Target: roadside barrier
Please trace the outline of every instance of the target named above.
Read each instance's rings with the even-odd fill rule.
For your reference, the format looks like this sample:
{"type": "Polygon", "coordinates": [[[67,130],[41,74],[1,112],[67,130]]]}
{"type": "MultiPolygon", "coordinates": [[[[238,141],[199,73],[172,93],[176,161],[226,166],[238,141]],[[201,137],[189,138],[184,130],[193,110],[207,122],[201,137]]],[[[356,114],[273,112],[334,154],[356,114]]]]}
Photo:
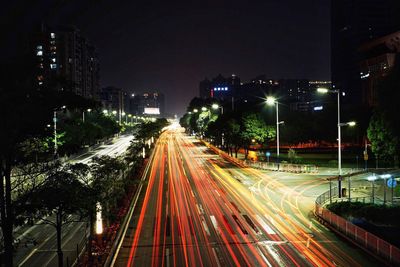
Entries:
{"type": "MultiPolygon", "coordinates": [[[[360,246],[364,248],[374,254],[375,254],[394,265],[400,266],[400,249],[395,246],[371,233],[339,216],[325,208],[323,205],[329,201],[329,191],[317,197],[315,204],[315,208],[314,212],[317,217],[321,220],[326,223],[334,230],[345,236],[360,246]]],[[[332,190],[332,197],[337,196],[337,188],[333,188],[336,190],[332,190]]]]}

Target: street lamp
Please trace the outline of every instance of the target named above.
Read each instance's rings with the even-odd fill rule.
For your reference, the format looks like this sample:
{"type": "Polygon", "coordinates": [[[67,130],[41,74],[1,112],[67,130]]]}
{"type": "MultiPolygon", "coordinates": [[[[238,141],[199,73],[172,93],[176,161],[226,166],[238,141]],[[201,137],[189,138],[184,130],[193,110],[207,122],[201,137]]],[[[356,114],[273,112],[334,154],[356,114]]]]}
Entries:
{"type": "Polygon", "coordinates": [[[383,184],[384,188],[384,204],[386,204],[386,189],[387,185],[386,183],[388,178],[390,179],[392,176],[389,174],[384,174],[379,176],[384,179],[384,186],[383,184]]]}
{"type": "MultiPolygon", "coordinates": [[[[317,92],[323,94],[332,93],[336,93],[337,95],[337,117],[338,137],[338,196],[340,199],[342,195],[341,188],[341,178],[342,174],[341,159],[341,126],[355,126],[356,124],[354,121],[343,123],[340,122],[340,97],[341,93],[339,89],[335,90],[330,90],[326,88],[317,88],[317,92]]],[[[349,190],[348,188],[350,195],[350,187],[349,190]]],[[[349,178],[349,182],[350,184],[350,180],[349,178]]]]}
{"type": "Polygon", "coordinates": [[[195,108],[194,110],[193,108],[193,112],[196,113],[198,112],[198,109],[195,108]]]}
{"type": "Polygon", "coordinates": [[[275,97],[269,96],[266,99],[266,101],[267,105],[271,106],[275,105],[276,107],[276,141],[277,147],[277,160],[279,163],[280,150],[279,129],[279,124],[283,124],[285,122],[281,121],[280,123],[279,118],[279,104],[275,97]]]}
{"type": "Polygon", "coordinates": [[[377,176],[375,176],[375,173],[374,175],[367,177],[368,178],[366,179],[372,183],[372,202],[374,205],[375,196],[374,183],[377,178],[377,176]]]}
{"type": "Polygon", "coordinates": [[[59,108],[54,109],[53,114],[54,132],[54,158],[57,158],[58,156],[58,150],[57,133],[57,111],[61,110],[66,109],[66,107],[65,105],[59,108]]]}
{"type": "Polygon", "coordinates": [[[127,114],[124,112],[122,112],[121,115],[124,116],[125,116],[125,124],[127,124],[127,114]]]}
{"type": "Polygon", "coordinates": [[[224,114],[223,106],[221,104],[221,106],[217,104],[212,104],[211,108],[212,106],[212,109],[217,110],[217,109],[221,109],[221,114],[224,114]]]}
{"type": "Polygon", "coordinates": [[[128,114],[128,116],[130,119],[130,123],[131,127],[133,122],[132,121],[132,115],[130,114],[128,114]]]}
{"type": "MultiPolygon", "coordinates": [[[[84,124],[85,121],[85,110],[83,110],[82,115],[82,121],[84,124]]],[[[88,113],[92,111],[90,108],[86,110],[87,113],[88,111],[88,113]]]]}
{"type": "Polygon", "coordinates": [[[202,107],[201,110],[203,111],[207,111],[207,108],[206,107],[202,107]]]}

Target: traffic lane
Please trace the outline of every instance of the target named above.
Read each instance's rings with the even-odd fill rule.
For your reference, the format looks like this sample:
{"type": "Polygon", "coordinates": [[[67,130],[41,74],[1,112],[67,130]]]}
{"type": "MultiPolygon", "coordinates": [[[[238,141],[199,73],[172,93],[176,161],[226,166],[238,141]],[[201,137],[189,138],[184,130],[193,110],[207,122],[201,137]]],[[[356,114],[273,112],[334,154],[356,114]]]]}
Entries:
{"type": "MultiPolygon", "coordinates": [[[[152,190],[153,186],[153,174],[150,175],[148,188],[146,192],[147,197],[150,195],[159,199],[156,204],[146,204],[151,202],[145,195],[144,204],[141,213],[142,219],[139,220],[135,235],[138,240],[136,246],[133,242],[132,249],[133,251],[130,256],[127,264],[141,266],[171,264],[175,266],[190,265],[194,265],[203,261],[207,261],[208,257],[204,257],[203,249],[200,249],[198,238],[195,234],[200,233],[198,224],[190,212],[193,208],[186,192],[189,192],[182,181],[182,174],[179,173],[179,166],[177,158],[174,153],[169,153],[168,167],[169,173],[168,179],[163,181],[167,186],[162,185],[156,182],[155,186],[162,190],[158,192],[165,192],[166,198],[153,196],[160,195],[152,190]],[[159,209],[165,207],[165,214],[159,209]],[[147,223],[147,228],[140,226],[147,223]],[[152,219],[153,221],[152,227],[149,227],[152,219]],[[140,258],[136,256],[140,254],[140,258]],[[171,159],[175,157],[175,160],[171,159]],[[167,181],[172,180],[172,182],[167,181]]],[[[155,162],[152,167],[153,172],[161,167],[155,162]]],[[[205,262],[205,266],[215,266],[206,262],[205,262]]],[[[165,154],[155,151],[156,155],[165,154]]],[[[160,158],[166,158],[164,155],[160,158]]],[[[164,179],[158,179],[160,182],[164,179]]]]}
{"type": "Polygon", "coordinates": [[[159,143],[158,141],[156,144],[153,160],[151,163],[151,167],[149,175],[147,179],[148,183],[142,207],[140,213],[138,223],[133,238],[127,264],[129,266],[134,264],[138,266],[151,266],[154,259],[159,257],[152,254],[159,248],[158,240],[161,236],[160,232],[160,218],[162,218],[162,209],[159,208],[161,202],[164,195],[163,188],[163,182],[165,163],[164,151],[165,147],[162,137],[159,143]]]}
{"type": "MultiPolygon", "coordinates": [[[[296,249],[294,249],[298,252],[292,254],[297,254],[299,258],[307,254],[308,260],[317,264],[320,264],[321,262],[325,262],[324,264],[332,264],[332,262],[316,251],[311,254],[302,246],[302,242],[306,244],[307,248],[309,248],[309,238],[306,233],[302,233],[297,225],[292,223],[291,227],[298,228],[294,233],[290,233],[289,229],[285,229],[284,224],[280,226],[280,232],[285,233],[285,236],[290,238],[291,242],[296,249]],[[295,232],[300,232],[300,236],[298,233],[295,232]],[[308,240],[304,240],[305,237],[308,240]],[[323,261],[320,260],[322,257],[323,261]]],[[[278,216],[278,221],[286,222],[288,221],[290,222],[294,220],[282,213],[278,216]]],[[[269,215],[263,212],[267,216],[271,218],[270,220],[273,220],[273,211],[269,210],[269,215]]],[[[232,192],[240,191],[235,185],[232,192]]],[[[248,190],[245,190],[244,197],[248,196],[248,190]]],[[[272,227],[266,224],[267,229],[272,227]]],[[[226,179],[231,180],[229,175],[226,179]]],[[[262,221],[261,224],[265,224],[262,221]]],[[[225,165],[226,161],[223,165],[225,165]]],[[[277,207],[275,211],[279,209],[277,209],[277,207]]],[[[295,260],[296,261],[299,259],[295,260]]]]}
{"type": "MultiPolygon", "coordinates": [[[[46,237],[40,245],[35,246],[29,254],[19,262],[16,262],[17,266],[57,266],[58,262],[57,255],[57,249],[56,245],[57,243],[55,227],[47,225],[41,231],[46,237]]],[[[64,256],[64,262],[66,263],[68,258],[69,265],[75,261],[77,254],[76,246],[78,245],[82,248],[82,242],[86,235],[86,223],[80,222],[78,223],[68,224],[63,227],[62,234],[62,248],[64,256]]]]}
{"type": "MultiPolygon", "coordinates": [[[[257,183],[266,183],[263,187],[253,185],[249,188],[253,188],[252,193],[255,197],[261,193],[263,202],[269,204],[276,212],[277,222],[281,221],[290,222],[291,226],[288,230],[282,227],[282,231],[293,238],[294,242],[301,242],[305,244],[308,250],[313,252],[309,255],[312,260],[316,256],[334,264],[341,264],[355,266],[375,266],[380,263],[370,261],[368,256],[355,247],[350,246],[335,236],[326,228],[322,226],[316,221],[308,218],[308,214],[304,214],[305,208],[299,208],[299,203],[306,203],[302,193],[307,189],[315,187],[311,181],[304,181],[302,187],[306,186],[301,190],[297,191],[292,188],[287,187],[279,182],[264,175],[260,175],[260,171],[248,168],[250,169],[237,169],[247,173],[241,176],[256,177],[257,183]],[[349,254],[348,251],[355,252],[349,254]]],[[[307,252],[307,250],[302,251],[307,252]]]]}
{"type": "MultiPolygon", "coordinates": [[[[264,236],[259,235],[261,227],[256,228],[257,220],[253,218],[253,212],[249,212],[249,215],[245,214],[240,214],[238,206],[234,202],[238,200],[228,195],[220,186],[215,183],[211,177],[202,177],[197,181],[207,181],[211,188],[206,188],[199,192],[214,192],[202,198],[209,199],[211,202],[204,206],[208,208],[216,206],[213,210],[209,211],[210,214],[215,213],[220,218],[218,225],[222,226],[220,230],[224,231],[226,240],[223,243],[228,245],[235,244],[235,246],[231,246],[236,249],[234,255],[229,255],[242,260],[241,264],[250,265],[250,266],[261,265],[268,263],[282,265],[283,261],[290,265],[292,260],[290,255],[280,255],[278,261],[275,254],[274,258],[271,256],[272,252],[265,251],[270,247],[266,248],[264,247],[265,241],[272,241],[264,236]],[[221,205],[215,205],[212,203],[217,203],[221,205]]],[[[201,161],[200,153],[197,153],[196,146],[192,146],[195,150],[188,158],[196,158],[201,161]]],[[[279,241],[275,243],[282,247],[284,242],[279,241]]],[[[213,175],[216,175],[214,170],[210,170],[213,175]]],[[[198,183],[197,188],[201,188],[202,185],[198,183]]],[[[191,147],[190,143],[183,147],[191,147]]],[[[301,263],[301,258],[296,260],[301,263]]],[[[204,164],[204,161],[199,163],[200,165],[204,164]]],[[[205,175],[208,172],[200,172],[205,175]]]]}

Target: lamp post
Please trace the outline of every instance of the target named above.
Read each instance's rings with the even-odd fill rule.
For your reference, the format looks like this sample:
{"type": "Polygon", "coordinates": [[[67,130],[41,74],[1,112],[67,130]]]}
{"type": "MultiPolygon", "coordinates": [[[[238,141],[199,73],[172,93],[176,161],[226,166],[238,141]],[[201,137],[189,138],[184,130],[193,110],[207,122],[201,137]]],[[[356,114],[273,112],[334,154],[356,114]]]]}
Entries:
{"type": "MultiPolygon", "coordinates": [[[[340,97],[341,93],[339,89],[335,90],[329,90],[326,88],[317,88],[317,92],[323,94],[332,93],[336,93],[337,95],[337,118],[338,138],[338,197],[340,198],[342,197],[341,186],[342,167],[340,166],[342,165],[341,158],[341,126],[345,126],[346,125],[351,126],[355,126],[356,124],[354,121],[346,123],[341,123],[340,114],[340,97]]],[[[348,188],[349,192],[349,196],[350,194],[350,187],[348,188]]],[[[350,184],[350,178],[349,180],[349,186],[350,184]]]]}
{"type": "Polygon", "coordinates": [[[130,119],[130,125],[132,126],[133,123],[132,120],[133,119],[131,114],[128,114],[128,116],[130,119]]]}
{"type": "Polygon", "coordinates": [[[66,108],[66,106],[62,106],[62,107],[54,109],[53,112],[53,123],[54,129],[54,158],[58,158],[58,148],[57,131],[57,111],[61,110],[66,108]]]}
{"type": "MultiPolygon", "coordinates": [[[[221,115],[225,114],[224,113],[224,110],[222,104],[221,106],[215,103],[211,105],[212,109],[217,110],[217,109],[221,109],[221,115]]],[[[224,133],[221,133],[221,144],[223,148],[224,145],[224,133]]]]}
{"type": "MultiPolygon", "coordinates": [[[[125,124],[127,124],[127,114],[125,112],[121,112],[123,113],[120,115],[125,116],[125,124]]],[[[122,118],[121,117],[121,119],[122,119],[122,118]]],[[[122,122],[121,121],[121,123],[122,123],[122,122]]]]}
{"type": "Polygon", "coordinates": [[[280,142],[279,129],[279,125],[284,123],[283,121],[279,121],[279,104],[275,97],[269,96],[266,100],[267,105],[271,106],[275,105],[276,109],[276,136],[277,154],[277,160],[279,163],[280,149],[280,142]]]}
{"type": "Polygon", "coordinates": [[[377,177],[374,173],[374,175],[367,177],[367,180],[371,182],[372,184],[372,202],[374,205],[375,195],[374,183],[377,178],[377,177]]]}
{"type": "Polygon", "coordinates": [[[384,179],[383,185],[384,189],[384,196],[383,194],[384,202],[384,206],[386,203],[386,198],[387,200],[386,193],[387,181],[388,177],[390,180],[391,176],[390,174],[384,174],[380,176],[380,177],[384,179]]]}
{"type": "MultiPolygon", "coordinates": [[[[85,110],[83,110],[82,115],[82,120],[84,124],[85,122],[85,110]]],[[[86,112],[89,112],[87,113],[91,112],[91,109],[87,109],[86,112]]]]}

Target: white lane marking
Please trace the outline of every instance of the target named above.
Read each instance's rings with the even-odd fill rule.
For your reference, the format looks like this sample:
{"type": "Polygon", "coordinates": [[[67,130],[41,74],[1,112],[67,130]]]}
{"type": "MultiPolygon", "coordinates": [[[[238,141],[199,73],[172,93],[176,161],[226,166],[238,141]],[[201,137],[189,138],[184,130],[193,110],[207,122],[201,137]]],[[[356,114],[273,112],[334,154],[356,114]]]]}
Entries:
{"type": "Polygon", "coordinates": [[[18,267],[23,266],[28,259],[37,251],[37,248],[34,248],[30,254],[18,265],[18,267]]]}
{"type": "Polygon", "coordinates": [[[264,222],[264,221],[259,215],[255,215],[258,222],[268,234],[276,234],[270,226],[264,222]]]}
{"type": "Polygon", "coordinates": [[[193,199],[195,196],[192,189],[191,188],[191,192],[193,199]]]}
{"type": "Polygon", "coordinates": [[[202,217],[202,223],[203,227],[205,230],[208,236],[210,236],[210,232],[208,227],[204,219],[202,217]]]}
{"type": "Polygon", "coordinates": [[[226,203],[224,203],[228,210],[232,213],[233,213],[233,212],[226,203]]]}
{"type": "Polygon", "coordinates": [[[268,266],[272,266],[269,262],[267,258],[266,258],[264,254],[260,249],[258,246],[257,249],[259,253],[265,262],[268,266]]]}
{"type": "Polygon", "coordinates": [[[213,252],[214,255],[216,260],[217,264],[218,267],[221,267],[217,254],[215,248],[212,248],[213,252]]]}
{"type": "Polygon", "coordinates": [[[199,214],[201,214],[201,212],[198,204],[196,202],[196,207],[198,211],[199,214]]]}
{"type": "Polygon", "coordinates": [[[215,188],[214,192],[215,191],[220,198],[221,196],[217,190],[215,188]]]}
{"type": "Polygon", "coordinates": [[[166,248],[166,266],[169,267],[170,265],[169,252],[169,248],[166,248]]]}
{"type": "Polygon", "coordinates": [[[210,218],[213,225],[216,231],[217,230],[218,232],[218,224],[217,220],[216,220],[214,215],[210,215],[210,218]]]}

